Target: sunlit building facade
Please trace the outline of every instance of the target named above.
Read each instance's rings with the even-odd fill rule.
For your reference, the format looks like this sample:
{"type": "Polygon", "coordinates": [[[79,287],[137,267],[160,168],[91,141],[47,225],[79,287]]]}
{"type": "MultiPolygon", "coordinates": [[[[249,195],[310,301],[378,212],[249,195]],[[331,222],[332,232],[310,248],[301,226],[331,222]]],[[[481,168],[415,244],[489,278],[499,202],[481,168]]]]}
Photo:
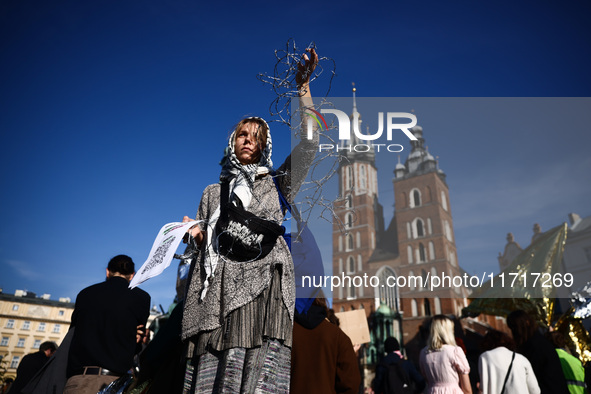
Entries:
{"type": "Polygon", "coordinates": [[[38,351],[40,344],[46,341],[52,341],[60,345],[69,328],[74,305],[69,298],[61,298],[57,300],[51,300],[47,294],[37,297],[34,293],[18,290],[13,294],[0,293],[0,356],[6,369],[5,378],[15,377],[17,367],[24,356],[38,351]]]}

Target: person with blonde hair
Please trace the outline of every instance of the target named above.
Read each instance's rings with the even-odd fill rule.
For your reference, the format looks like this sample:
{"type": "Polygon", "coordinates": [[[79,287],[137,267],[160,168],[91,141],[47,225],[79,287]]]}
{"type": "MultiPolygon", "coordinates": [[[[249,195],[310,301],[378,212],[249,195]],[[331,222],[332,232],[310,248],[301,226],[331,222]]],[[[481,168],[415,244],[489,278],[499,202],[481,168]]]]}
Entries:
{"type": "Polygon", "coordinates": [[[427,388],[426,393],[431,394],[472,394],[469,377],[470,368],[466,357],[462,349],[456,345],[454,334],[454,324],[452,320],[444,315],[437,315],[432,318],[430,330],[430,334],[427,341],[427,346],[422,349],[420,356],[420,369],[427,382],[427,388]]]}

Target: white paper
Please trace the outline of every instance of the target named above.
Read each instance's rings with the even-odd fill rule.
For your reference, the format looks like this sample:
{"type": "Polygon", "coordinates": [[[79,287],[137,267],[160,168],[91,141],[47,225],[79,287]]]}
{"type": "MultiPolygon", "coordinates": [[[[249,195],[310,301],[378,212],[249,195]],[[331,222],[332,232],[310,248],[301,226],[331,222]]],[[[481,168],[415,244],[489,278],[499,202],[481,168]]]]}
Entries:
{"type": "Polygon", "coordinates": [[[137,272],[130,283],[129,287],[133,288],[145,281],[160,274],[169,266],[180,243],[188,229],[199,223],[198,221],[185,222],[187,223],[178,222],[168,223],[161,228],[154,242],[148,258],[137,272]]]}

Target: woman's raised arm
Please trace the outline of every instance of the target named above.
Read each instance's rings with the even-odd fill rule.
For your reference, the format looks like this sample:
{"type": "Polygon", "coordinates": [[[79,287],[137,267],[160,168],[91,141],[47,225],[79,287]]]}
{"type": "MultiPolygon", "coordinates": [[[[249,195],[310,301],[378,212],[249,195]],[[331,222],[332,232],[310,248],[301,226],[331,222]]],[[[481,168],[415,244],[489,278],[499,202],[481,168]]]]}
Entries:
{"type": "Polygon", "coordinates": [[[296,75],[296,80],[300,102],[300,107],[304,108],[313,106],[312,97],[310,91],[310,78],[313,74],[318,62],[318,56],[314,48],[306,49],[310,56],[304,53],[302,61],[298,66],[298,72],[296,75]]]}

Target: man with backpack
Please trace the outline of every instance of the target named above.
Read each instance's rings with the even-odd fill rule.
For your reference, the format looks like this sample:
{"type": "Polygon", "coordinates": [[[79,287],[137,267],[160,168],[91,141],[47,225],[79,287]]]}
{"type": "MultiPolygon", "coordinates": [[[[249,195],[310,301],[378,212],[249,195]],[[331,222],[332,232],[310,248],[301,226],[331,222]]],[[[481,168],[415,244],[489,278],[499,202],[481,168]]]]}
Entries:
{"type": "Polygon", "coordinates": [[[388,337],[384,343],[386,355],[382,361],[376,366],[376,376],[373,383],[373,389],[376,394],[391,394],[420,393],[425,387],[425,380],[410,361],[404,359],[400,351],[400,345],[397,339],[393,337],[388,337]]]}

